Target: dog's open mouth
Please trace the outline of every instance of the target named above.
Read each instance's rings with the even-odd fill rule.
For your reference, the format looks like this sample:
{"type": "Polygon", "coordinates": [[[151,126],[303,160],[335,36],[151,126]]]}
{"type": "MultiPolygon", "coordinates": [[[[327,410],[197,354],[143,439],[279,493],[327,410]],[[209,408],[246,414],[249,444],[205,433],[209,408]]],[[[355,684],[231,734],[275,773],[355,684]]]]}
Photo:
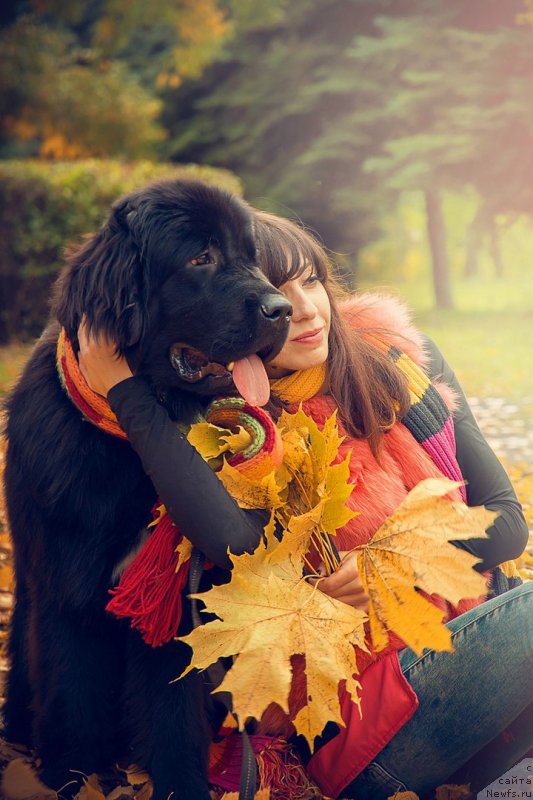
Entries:
{"type": "Polygon", "coordinates": [[[262,359],[255,353],[225,365],[211,360],[202,352],[185,344],[174,344],[170,349],[170,361],[174,369],[182,380],[193,384],[208,378],[214,389],[223,389],[229,387],[233,384],[244,399],[251,405],[263,406],[268,402],[270,394],[270,385],[262,359]]]}
{"type": "Polygon", "coordinates": [[[230,371],[228,367],[216,362],[210,360],[205,354],[198,350],[185,345],[175,344],[170,348],[170,360],[173,367],[178,373],[180,378],[188,382],[193,383],[197,382],[210,375],[230,378],[230,371]]]}

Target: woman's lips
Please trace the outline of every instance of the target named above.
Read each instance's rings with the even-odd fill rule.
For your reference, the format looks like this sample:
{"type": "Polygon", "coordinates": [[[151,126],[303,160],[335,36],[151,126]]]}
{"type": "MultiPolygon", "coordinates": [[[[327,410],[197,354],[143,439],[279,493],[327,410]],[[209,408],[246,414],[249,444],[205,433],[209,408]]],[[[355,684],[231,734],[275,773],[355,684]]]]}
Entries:
{"type": "Polygon", "coordinates": [[[291,340],[298,343],[313,345],[321,343],[323,336],[323,328],[320,328],[303,334],[291,340]]]}

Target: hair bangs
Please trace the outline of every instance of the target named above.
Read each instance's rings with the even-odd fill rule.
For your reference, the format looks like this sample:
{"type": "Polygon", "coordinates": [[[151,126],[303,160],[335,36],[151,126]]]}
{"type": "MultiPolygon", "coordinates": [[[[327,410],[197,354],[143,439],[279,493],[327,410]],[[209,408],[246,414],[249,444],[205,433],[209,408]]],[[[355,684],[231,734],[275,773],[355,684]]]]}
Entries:
{"type": "Polygon", "coordinates": [[[326,255],[318,243],[302,228],[290,221],[264,212],[256,212],[255,227],[255,236],[258,258],[262,269],[271,283],[278,288],[286,282],[298,277],[310,266],[315,269],[321,281],[326,281],[328,276],[328,263],[326,255]]]}

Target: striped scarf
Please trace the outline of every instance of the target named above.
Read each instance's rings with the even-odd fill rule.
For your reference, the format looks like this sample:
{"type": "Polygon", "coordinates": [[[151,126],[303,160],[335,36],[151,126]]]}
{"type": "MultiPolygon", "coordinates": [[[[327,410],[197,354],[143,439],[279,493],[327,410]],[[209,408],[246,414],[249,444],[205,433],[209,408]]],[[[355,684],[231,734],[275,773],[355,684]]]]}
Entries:
{"type": "MultiPolygon", "coordinates": [[[[411,401],[410,407],[401,421],[445,476],[454,481],[462,481],[462,476],[455,454],[455,441],[453,419],[442,398],[425,373],[406,353],[376,337],[372,337],[372,344],[391,359],[406,377],[411,401]]],[[[281,399],[289,403],[303,402],[312,398],[326,384],[327,374],[326,364],[322,364],[290,375],[272,382],[271,388],[281,399]]],[[[461,486],[462,498],[466,500],[465,488],[461,486]]]]}
{"type": "MultiPolygon", "coordinates": [[[[123,573],[117,586],[110,591],[112,598],[105,608],[119,618],[128,618],[132,627],[138,629],[146,643],[155,647],[170,641],[177,634],[182,612],[182,595],[187,583],[192,547],[176,527],[161,501],[157,501],[152,512],[153,519],[149,526],[153,530],[140,551],[123,573]]],[[[211,424],[232,429],[243,428],[249,435],[249,445],[228,458],[229,464],[252,480],[259,480],[277,468],[282,463],[283,453],[280,435],[272,419],[262,408],[249,406],[240,396],[214,400],[205,411],[205,420],[211,424]]],[[[126,441],[127,436],[120,426],[106,399],[90,388],[80,370],[76,355],[66,332],[62,329],[58,338],[57,351],[57,370],[62,385],[71,400],[79,409],[85,418],[101,430],[126,441]]]]}

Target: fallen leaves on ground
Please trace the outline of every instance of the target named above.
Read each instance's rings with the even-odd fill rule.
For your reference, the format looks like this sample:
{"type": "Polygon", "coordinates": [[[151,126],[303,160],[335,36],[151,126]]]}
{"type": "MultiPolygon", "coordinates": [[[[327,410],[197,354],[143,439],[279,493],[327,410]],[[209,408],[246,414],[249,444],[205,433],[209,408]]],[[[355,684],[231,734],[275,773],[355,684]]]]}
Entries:
{"type": "Polygon", "coordinates": [[[510,477],[518,497],[522,505],[527,524],[530,532],[529,541],[524,552],[516,561],[519,573],[523,580],[528,580],[533,579],[533,471],[531,463],[507,464],[504,461],[504,465],[510,477]]]}
{"type": "MultiPolygon", "coordinates": [[[[83,784],[73,800],[119,800],[129,798],[133,800],[150,800],[152,796],[152,785],[148,774],[133,765],[126,769],[116,768],[101,776],[94,775],[84,776],[73,771],[72,780],[83,784]]],[[[0,796],[6,800],[57,800],[58,794],[40,781],[35,764],[28,753],[20,754],[26,749],[2,745],[1,760],[8,761],[3,771],[0,787],[0,796]]]]}
{"type": "MultiPolygon", "coordinates": [[[[446,784],[436,788],[434,800],[474,800],[474,796],[470,789],[470,785],[460,785],[446,784]]],[[[389,796],[386,800],[420,800],[419,795],[411,791],[402,791],[389,796]]]]}
{"type": "Polygon", "coordinates": [[[470,789],[470,784],[463,785],[444,784],[436,788],[435,800],[474,800],[474,796],[470,789]]]}
{"type": "Polygon", "coordinates": [[[44,785],[38,778],[30,763],[25,758],[14,758],[6,767],[3,772],[0,786],[3,797],[9,798],[9,800],[53,800],[58,797],[55,792],[44,785]]]}

